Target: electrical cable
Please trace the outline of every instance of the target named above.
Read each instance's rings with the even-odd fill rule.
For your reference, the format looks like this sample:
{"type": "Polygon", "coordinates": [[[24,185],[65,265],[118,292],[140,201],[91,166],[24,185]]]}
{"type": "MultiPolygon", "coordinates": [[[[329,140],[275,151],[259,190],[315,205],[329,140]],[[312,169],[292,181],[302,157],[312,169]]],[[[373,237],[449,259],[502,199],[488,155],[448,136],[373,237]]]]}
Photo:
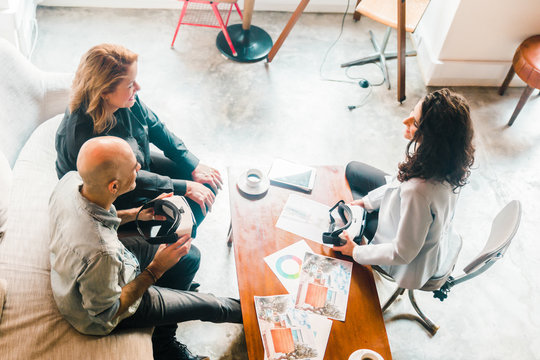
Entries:
{"type": "Polygon", "coordinates": [[[336,39],[327,50],[324,56],[319,69],[319,75],[321,79],[322,80],[326,81],[339,82],[356,84],[356,82],[336,79],[327,78],[322,74],[322,70],[325,63],[330,52],[340,39],[343,33],[344,27],[344,22],[350,6],[350,0],[347,0],[347,6],[344,13],[342,17],[340,31],[338,36],[336,39]]]}
{"type": "MultiPolygon", "coordinates": [[[[319,75],[321,80],[326,81],[346,83],[353,84],[357,84],[362,88],[367,88],[370,90],[368,92],[357,105],[351,105],[347,107],[351,111],[357,108],[362,106],[366,103],[368,98],[372,92],[372,87],[380,86],[384,84],[384,75],[382,80],[376,83],[372,83],[368,80],[363,77],[355,77],[350,75],[350,71],[353,67],[360,66],[368,64],[357,65],[350,66],[346,68],[345,72],[345,76],[353,81],[329,78],[323,75],[323,68],[331,51],[338,42],[343,34],[344,28],[344,24],[350,5],[350,0],[347,0],[347,6],[343,14],[341,22],[340,31],[337,38],[329,47],[324,55],[323,59],[319,68],[319,75]]],[[[381,65],[375,62],[371,62],[373,63],[368,63],[376,66],[382,71],[381,65]]]]}
{"type": "MultiPolygon", "coordinates": [[[[319,75],[322,80],[327,81],[349,83],[354,84],[358,84],[358,81],[352,81],[337,79],[328,78],[323,75],[323,68],[331,51],[338,42],[343,34],[344,28],[344,24],[350,5],[350,0],[347,0],[347,5],[342,17],[339,34],[335,41],[330,45],[325,54],[319,68],[319,75]]],[[[345,73],[348,79],[355,80],[360,80],[362,79],[367,81],[373,86],[380,86],[384,84],[384,76],[381,82],[376,83],[372,83],[368,80],[363,77],[354,77],[349,75],[349,71],[354,67],[363,65],[355,65],[346,68],[345,73]]],[[[381,66],[375,62],[371,62],[373,63],[363,64],[364,65],[372,64],[376,66],[382,71],[381,66]]]]}

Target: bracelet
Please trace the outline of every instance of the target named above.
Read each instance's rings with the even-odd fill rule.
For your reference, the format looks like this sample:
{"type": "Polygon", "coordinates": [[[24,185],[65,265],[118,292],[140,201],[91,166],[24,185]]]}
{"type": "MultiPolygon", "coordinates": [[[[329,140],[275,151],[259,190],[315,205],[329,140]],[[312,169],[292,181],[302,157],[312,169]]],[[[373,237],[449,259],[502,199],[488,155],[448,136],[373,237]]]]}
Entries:
{"type": "Polygon", "coordinates": [[[149,273],[153,280],[153,284],[155,284],[156,283],[158,279],[154,273],[147,267],[146,269],[145,267],[145,271],[147,271],[149,273]]]}

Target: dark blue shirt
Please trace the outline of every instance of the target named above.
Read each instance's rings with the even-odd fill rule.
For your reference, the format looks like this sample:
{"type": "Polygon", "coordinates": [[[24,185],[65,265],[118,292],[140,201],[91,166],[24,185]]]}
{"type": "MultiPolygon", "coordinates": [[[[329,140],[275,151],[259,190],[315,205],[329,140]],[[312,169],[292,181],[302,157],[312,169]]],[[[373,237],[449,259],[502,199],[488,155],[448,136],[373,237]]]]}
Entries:
{"type": "Polygon", "coordinates": [[[67,109],[63,119],[57,131],[55,144],[57,152],[56,168],[58,177],[62,178],[67,172],[76,170],[76,161],[81,146],[90,138],[107,135],[119,137],[127,141],[133,150],[138,162],[142,165],[137,177],[137,192],[148,193],[150,198],[160,193],[173,191],[172,180],[168,177],[151,172],[150,142],[162,150],[165,156],[173,161],[188,175],[195,169],[200,161],[186,148],[183,141],[170,132],[154,113],[136,96],[135,104],[130,108],[120,108],[114,114],[117,123],[110,129],[100,133],[94,133],[93,119],[86,112],[86,107],[82,107],[71,113],[67,109]]]}

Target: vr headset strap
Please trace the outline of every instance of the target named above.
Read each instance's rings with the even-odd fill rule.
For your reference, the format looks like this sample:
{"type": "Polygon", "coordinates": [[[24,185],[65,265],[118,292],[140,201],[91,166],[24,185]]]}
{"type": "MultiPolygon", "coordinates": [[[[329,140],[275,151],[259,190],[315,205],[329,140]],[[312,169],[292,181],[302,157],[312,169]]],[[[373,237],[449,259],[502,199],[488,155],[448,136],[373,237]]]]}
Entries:
{"type": "Polygon", "coordinates": [[[152,244],[173,243],[178,240],[178,236],[175,231],[178,227],[182,216],[180,211],[170,202],[159,199],[154,199],[144,204],[138,212],[135,219],[136,227],[139,234],[148,242],[152,244]],[[156,237],[146,237],[141,229],[139,225],[139,216],[142,211],[149,208],[154,208],[154,213],[158,215],[164,215],[167,219],[162,223],[172,222],[171,226],[167,227],[170,229],[164,234],[162,233],[163,225],[156,237]],[[166,207],[172,211],[173,217],[168,216],[161,208],[166,207]]]}

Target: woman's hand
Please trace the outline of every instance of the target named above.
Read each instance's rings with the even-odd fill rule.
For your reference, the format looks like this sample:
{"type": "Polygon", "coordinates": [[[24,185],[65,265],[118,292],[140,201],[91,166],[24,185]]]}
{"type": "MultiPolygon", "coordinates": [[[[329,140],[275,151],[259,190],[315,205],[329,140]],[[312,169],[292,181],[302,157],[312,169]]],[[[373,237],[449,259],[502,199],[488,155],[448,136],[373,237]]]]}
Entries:
{"type": "Polygon", "coordinates": [[[189,198],[199,204],[201,208],[203,215],[206,215],[207,209],[211,212],[211,208],[215,200],[215,194],[207,187],[197,182],[190,181],[186,181],[186,191],[185,196],[189,198]]]}
{"type": "Polygon", "coordinates": [[[221,175],[218,170],[203,164],[199,164],[193,171],[191,175],[193,180],[194,181],[201,184],[208,184],[213,190],[217,195],[218,190],[222,189],[223,184],[221,175]]]}
{"type": "Polygon", "coordinates": [[[355,206],[360,206],[364,208],[365,206],[363,198],[362,199],[358,199],[351,202],[350,205],[355,206]]]}
{"type": "Polygon", "coordinates": [[[345,230],[338,236],[342,239],[347,241],[346,242],[345,244],[341,246],[335,246],[334,244],[333,250],[336,251],[340,252],[345,255],[352,257],[353,251],[354,249],[357,245],[351,238],[349,234],[348,234],[346,230],[345,230]]]}

